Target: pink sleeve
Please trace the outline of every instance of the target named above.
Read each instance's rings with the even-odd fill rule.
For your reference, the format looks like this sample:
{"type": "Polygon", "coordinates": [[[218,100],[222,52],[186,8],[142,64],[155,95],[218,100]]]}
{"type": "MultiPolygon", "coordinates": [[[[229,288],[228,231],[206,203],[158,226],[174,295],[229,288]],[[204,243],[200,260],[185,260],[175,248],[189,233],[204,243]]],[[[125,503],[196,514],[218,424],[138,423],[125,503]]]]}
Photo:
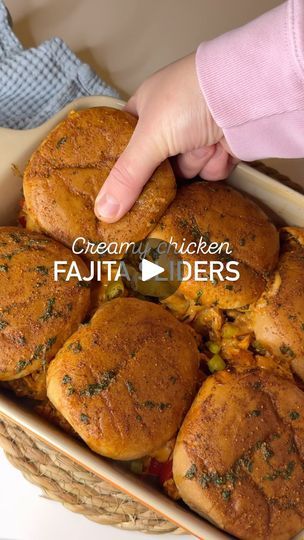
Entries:
{"type": "Polygon", "coordinates": [[[196,55],[197,72],[200,86],[213,116],[218,125],[222,127],[227,141],[234,154],[241,159],[250,160],[272,157],[296,158],[304,156],[304,0],[289,0],[246,25],[200,45],[196,55]]]}

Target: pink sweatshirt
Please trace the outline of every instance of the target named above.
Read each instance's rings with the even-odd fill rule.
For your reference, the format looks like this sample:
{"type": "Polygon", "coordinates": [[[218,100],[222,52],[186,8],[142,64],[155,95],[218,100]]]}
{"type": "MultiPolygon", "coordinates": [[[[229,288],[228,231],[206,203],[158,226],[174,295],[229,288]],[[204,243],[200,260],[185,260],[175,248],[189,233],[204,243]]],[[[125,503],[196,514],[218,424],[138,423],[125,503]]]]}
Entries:
{"type": "Polygon", "coordinates": [[[200,45],[196,53],[197,73],[201,89],[217,124],[222,127],[227,141],[234,154],[241,159],[250,160],[272,157],[299,158],[304,156],[304,0],[289,0],[246,25],[200,45]]]}

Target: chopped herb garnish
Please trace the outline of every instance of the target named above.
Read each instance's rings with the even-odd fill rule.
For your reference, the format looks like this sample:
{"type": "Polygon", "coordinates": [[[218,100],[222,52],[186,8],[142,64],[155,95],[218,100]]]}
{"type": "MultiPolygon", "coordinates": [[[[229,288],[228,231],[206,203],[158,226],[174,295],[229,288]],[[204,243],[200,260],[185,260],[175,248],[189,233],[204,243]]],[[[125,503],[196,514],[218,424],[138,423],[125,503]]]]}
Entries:
{"type": "Polygon", "coordinates": [[[235,472],[234,471],[230,471],[228,472],[227,472],[225,477],[227,482],[233,485],[234,486],[236,482],[237,478],[237,476],[235,472]]]}
{"type": "Polygon", "coordinates": [[[20,235],[18,233],[14,232],[10,233],[9,235],[15,243],[20,243],[21,241],[20,235]]]}
{"type": "Polygon", "coordinates": [[[151,410],[151,409],[155,408],[156,405],[155,402],[148,400],[144,402],[144,407],[145,407],[151,410]]]}
{"type": "Polygon", "coordinates": [[[14,338],[14,342],[20,345],[23,345],[23,347],[26,343],[26,339],[24,335],[19,335],[14,338]]]}
{"type": "Polygon", "coordinates": [[[56,144],[56,148],[58,149],[62,146],[67,142],[67,137],[65,136],[63,137],[62,137],[58,140],[56,144]]]}
{"type": "Polygon", "coordinates": [[[45,348],[45,345],[43,344],[37,344],[39,345],[35,346],[34,352],[32,356],[33,361],[34,360],[38,359],[41,355],[45,348]]]}
{"type": "MultiPolygon", "coordinates": [[[[94,384],[89,384],[87,388],[84,393],[87,396],[91,397],[98,394],[102,391],[102,388],[100,384],[98,383],[92,383],[94,384]]],[[[83,393],[82,391],[81,394],[83,393]]]]}
{"type": "Polygon", "coordinates": [[[274,433],[270,436],[270,440],[272,441],[275,440],[280,439],[280,434],[276,433],[274,433]]]}
{"type": "Polygon", "coordinates": [[[228,262],[232,260],[230,254],[226,253],[220,253],[219,255],[219,259],[222,261],[226,261],[228,262]]]}
{"type": "Polygon", "coordinates": [[[5,329],[9,324],[8,322],[4,320],[0,320],[0,331],[5,329]]]}
{"type": "Polygon", "coordinates": [[[8,272],[9,267],[8,266],[7,264],[0,264],[0,272],[8,272]]]}
{"type": "Polygon", "coordinates": [[[80,341],[76,341],[68,345],[68,349],[72,351],[72,352],[76,354],[82,352],[83,349],[81,344],[80,341]]]}
{"type": "Polygon", "coordinates": [[[71,386],[69,387],[68,387],[67,391],[67,395],[70,396],[74,394],[75,393],[75,389],[71,386]]]}
{"type": "Polygon", "coordinates": [[[229,490],[223,490],[222,493],[222,498],[225,500],[229,500],[229,499],[231,495],[231,491],[229,490]]]}
{"type": "Polygon", "coordinates": [[[178,376],[172,375],[174,376],[170,376],[169,381],[170,379],[170,383],[171,381],[173,385],[174,384],[176,383],[178,378],[176,377],[178,376]]]}
{"type": "Polygon", "coordinates": [[[101,378],[99,382],[95,383],[89,384],[86,389],[81,391],[81,395],[85,395],[89,397],[91,397],[97,395],[108,388],[111,382],[116,376],[116,372],[113,370],[109,370],[104,373],[101,378]]]}
{"type": "Polygon", "coordinates": [[[90,419],[89,416],[83,413],[81,413],[80,418],[81,422],[85,424],[86,425],[90,423],[90,419]]]}
{"type": "Polygon", "coordinates": [[[16,370],[19,374],[28,364],[28,362],[24,360],[20,360],[22,361],[18,361],[16,366],[16,370]]]}
{"type": "Polygon", "coordinates": [[[300,413],[296,411],[292,411],[289,413],[289,417],[292,419],[290,420],[296,420],[300,418],[300,413]]]}
{"type": "Polygon", "coordinates": [[[43,238],[44,239],[38,238],[31,238],[28,243],[28,246],[25,247],[27,247],[38,246],[42,244],[47,244],[51,241],[49,239],[43,238]]]}
{"type": "Polygon", "coordinates": [[[257,382],[252,383],[252,388],[255,390],[260,390],[262,386],[262,383],[259,381],[255,381],[257,382]]]}
{"type": "Polygon", "coordinates": [[[49,271],[47,267],[42,265],[38,265],[40,266],[37,266],[35,270],[39,273],[43,275],[48,275],[49,271]]]}
{"type": "Polygon", "coordinates": [[[245,238],[241,238],[239,241],[239,245],[242,246],[244,246],[246,242],[245,238]]]}
{"type": "Polygon", "coordinates": [[[295,463],[294,461],[290,461],[285,468],[273,470],[275,471],[271,474],[267,475],[262,479],[266,480],[273,481],[277,479],[278,478],[282,478],[285,480],[289,480],[291,477],[294,471],[295,467],[295,463]]]}
{"type": "Polygon", "coordinates": [[[189,479],[190,480],[196,477],[197,472],[197,468],[195,464],[192,464],[188,470],[187,470],[185,474],[185,478],[189,479]]]}
{"type": "Polygon", "coordinates": [[[264,356],[266,354],[266,350],[259,341],[255,340],[254,342],[253,340],[252,346],[257,353],[262,356],[264,356]]]}
{"type": "Polygon", "coordinates": [[[185,219],[180,219],[179,222],[180,227],[184,228],[183,229],[187,228],[189,224],[187,220],[185,219]]]}
{"type": "Polygon", "coordinates": [[[113,379],[115,379],[116,375],[117,375],[116,371],[112,370],[107,370],[103,375],[101,381],[101,386],[105,389],[107,388],[113,379]]]}
{"type": "Polygon", "coordinates": [[[173,333],[172,335],[172,329],[167,329],[166,328],[165,333],[169,338],[172,338],[173,333]]]}
{"type": "Polygon", "coordinates": [[[171,404],[170,406],[170,403],[166,403],[162,402],[160,404],[159,402],[159,407],[160,411],[166,410],[166,409],[170,408],[171,404]]]}
{"type": "Polygon", "coordinates": [[[203,291],[201,290],[199,290],[196,295],[195,304],[196,305],[201,305],[200,301],[201,295],[202,297],[203,291]]]}
{"type": "Polygon", "coordinates": [[[259,410],[253,410],[249,412],[248,412],[247,416],[250,417],[259,417],[261,415],[261,411],[259,410]]]}
{"type": "Polygon", "coordinates": [[[246,456],[240,460],[240,464],[241,464],[251,473],[253,470],[253,463],[249,457],[246,456]]]}
{"type": "Polygon", "coordinates": [[[225,287],[226,291],[227,290],[233,291],[234,289],[233,285],[230,285],[226,284],[225,287]]]}
{"type": "Polygon", "coordinates": [[[50,337],[46,342],[46,351],[49,351],[54,344],[55,344],[57,340],[57,336],[52,336],[54,337],[50,337]]]}
{"type": "Polygon", "coordinates": [[[171,407],[171,404],[162,402],[158,403],[150,400],[148,400],[143,403],[143,405],[144,407],[150,410],[157,408],[158,409],[161,411],[163,411],[171,407]]]}
{"type": "Polygon", "coordinates": [[[284,355],[289,356],[287,357],[293,358],[295,357],[295,353],[294,352],[288,345],[284,344],[283,343],[280,347],[280,352],[284,355]]]}
{"type": "Polygon", "coordinates": [[[226,477],[218,474],[219,473],[212,473],[214,474],[210,475],[210,478],[212,478],[212,482],[216,484],[217,485],[223,485],[226,481],[226,477]]]}
{"type": "Polygon", "coordinates": [[[81,280],[82,281],[78,281],[77,285],[82,288],[90,288],[90,282],[81,280]]]}
{"type": "Polygon", "coordinates": [[[141,422],[142,422],[142,418],[141,415],[137,415],[136,417],[136,421],[141,422]]]}
{"type": "Polygon", "coordinates": [[[53,297],[49,299],[48,298],[47,305],[45,311],[41,317],[40,318],[41,320],[45,322],[49,320],[50,318],[54,316],[54,309],[55,301],[56,301],[54,297],[53,297]]]}
{"type": "Polygon", "coordinates": [[[126,386],[128,391],[130,395],[134,394],[136,390],[135,391],[135,387],[131,381],[126,381],[126,386]]]}
{"type": "Polygon", "coordinates": [[[270,447],[268,446],[266,442],[263,442],[261,445],[261,451],[263,456],[266,462],[267,461],[274,455],[274,453],[270,447]]]}
{"type": "Polygon", "coordinates": [[[200,231],[198,227],[197,228],[198,232],[199,230],[200,236],[205,243],[208,244],[210,243],[210,233],[207,231],[203,233],[200,233],[200,231]]]}
{"type": "MultiPolygon", "coordinates": [[[[251,460],[247,457],[243,457],[237,460],[233,468],[226,473],[222,475],[217,472],[206,473],[202,473],[199,479],[200,484],[204,489],[209,487],[210,484],[213,484],[217,486],[221,486],[225,485],[230,488],[234,488],[237,480],[238,471],[241,466],[245,466],[248,471],[252,472],[253,466],[251,460]]],[[[230,489],[226,491],[232,491],[230,489]]]]}
{"type": "Polygon", "coordinates": [[[204,489],[208,487],[210,482],[210,477],[208,473],[202,473],[199,479],[199,482],[200,484],[204,489]]]}
{"type": "Polygon", "coordinates": [[[66,385],[67,384],[71,383],[72,382],[72,378],[68,375],[65,375],[62,380],[62,384],[66,385]]]}

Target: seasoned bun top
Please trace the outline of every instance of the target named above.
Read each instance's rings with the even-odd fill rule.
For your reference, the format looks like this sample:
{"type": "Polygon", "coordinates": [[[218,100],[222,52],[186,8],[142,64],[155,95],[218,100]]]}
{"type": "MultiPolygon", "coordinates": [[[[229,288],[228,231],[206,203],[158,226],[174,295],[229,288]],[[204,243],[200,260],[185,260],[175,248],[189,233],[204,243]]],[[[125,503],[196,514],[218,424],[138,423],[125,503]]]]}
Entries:
{"type": "Polygon", "coordinates": [[[105,303],[96,313],[89,324],[80,328],[67,342],[50,365],[47,377],[47,392],[50,400],[93,451],[114,459],[127,460],[142,457],[160,448],[176,433],[192,401],[197,385],[199,354],[193,330],[178,321],[161,306],[132,298],[122,298],[105,303]]]}
{"type": "Polygon", "coordinates": [[[212,282],[188,280],[181,283],[178,292],[204,306],[208,306],[214,304],[223,309],[240,307],[249,304],[258,298],[264,289],[266,282],[266,277],[274,268],[277,262],[279,249],[279,236],[277,230],[264,213],[254,202],[229,186],[223,183],[210,183],[200,182],[184,186],[178,190],[176,198],[167,210],[150,236],[168,241],[172,238],[180,245],[185,238],[186,245],[192,242],[198,244],[200,237],[208,244],[213,243],[229,242],[232,253],[227,257],[224,250],[222,254],[186,255],[182,257],[193,264],[197,261],[221,261],[225,264],[230,259],[239,261],[240,280],[233,282],[216,280],[212,282]]]}
{"type": "Polygon", "coordinates": [[[64,342],[76,329],[85,316],[89,307],[89,290],[79,286],[81,282],[73,279],[67,282],[60,279],[57,283],[54,279],[54,260],[64,260],[69,264],[75,260],[81,273],[85,276],[88,272],[84,263],[80,258],[74,257],[68,249],[51,239],[39,234],[12,227],[0,227],[0,380],[18,379],[46,366],[64,342]]]}
{"type": "Polygon", "coordinates": [[[240,374],[221,372],[208,378],[202,387],[186,417],[178,436],[173,458],[173,470],[175,482],[184,501],[196,511],[214,521],[217,525],[236,537],[247,540],[288,540],[304,528],[304,393],[292,383],[264,369],[240,374]]]}
{"type": "Polygon", "coordinates": [[[251,312],[253,329],[260,344],[279,358],[288,359],[294,372],[304,380],[304,229],[287,227],[282,230],[282,242],[281,253],[278,266],[273,274],[266,290],[251,312]]]}
{"type": "Polygon", "coordinates": [[[24,190],[28,227],[34,230],[41,230],[70,247],[77,237],[83,237],[92,242],[124,242],[139,241],[147,236],[175,196],[176,187],[174,175],[168,160],[161,164],[154,173],[131,210],[117,223],[107,224],[98,220],[94,213],[95,198],[114,164],[127,145],[136,125],[136,119],[126,112],[107,107],[100,107],[73,112],[52,131],[33,154],[24,173],[24,190]]]}

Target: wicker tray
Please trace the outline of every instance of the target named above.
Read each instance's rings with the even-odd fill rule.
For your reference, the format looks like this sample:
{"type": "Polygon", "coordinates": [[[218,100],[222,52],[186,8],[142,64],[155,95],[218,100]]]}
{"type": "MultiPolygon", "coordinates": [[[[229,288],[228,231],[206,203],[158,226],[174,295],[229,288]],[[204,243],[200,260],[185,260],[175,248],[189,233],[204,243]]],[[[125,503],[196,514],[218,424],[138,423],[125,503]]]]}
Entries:
{"type": "MultiPolygon", "coordinates": [[[[61,503],[70,510],[83,515],[94,522],[115,526],[124,529],[157,534],[173,532],[177,534],[185,532],[160,516],[101,479],[50,447],[19,426],[18,426],[0,414],[0,444],[12,465],[21,471],[27,480],[41,488],[45,496],[61,503]]],[[[299,191],[303,191],[298,185],[294,185],[289,179],[272,169],[267,168],[262,162],[255,162],[254,167],[282,183],[299,191]]]]}

